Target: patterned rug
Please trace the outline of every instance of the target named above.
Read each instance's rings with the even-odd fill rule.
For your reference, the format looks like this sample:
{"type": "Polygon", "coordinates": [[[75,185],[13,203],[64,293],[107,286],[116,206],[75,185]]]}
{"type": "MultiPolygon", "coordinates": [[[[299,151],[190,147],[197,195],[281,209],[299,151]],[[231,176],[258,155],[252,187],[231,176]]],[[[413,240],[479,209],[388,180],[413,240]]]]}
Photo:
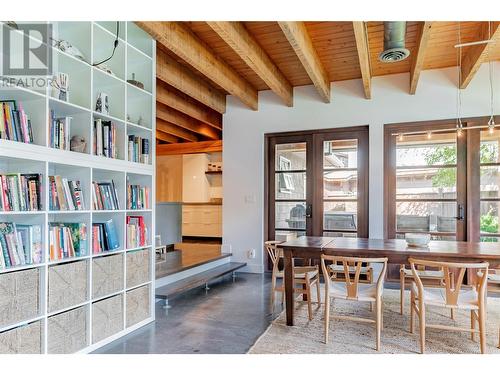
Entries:
{"type": "MultiPolygon", "coordinates": [[[[375,351],[375,325],[350,321],[332,320],[330,326],[329,343],[324,345],[324,303],[319,308],[316,301],[313,306],[313,321],[308,321],[307,304],[300,302],[295,305],[295,327],[286,326],[286,317],[284,311],[274,320],[266,332],[264,332],[248,352],[252,354],[318,354],[337,353],[341,354],[382,353],[400,354],[419,353],[418,317],[414,334],[409,334],[409,291],[406,300],[404,315],[399,315],[399,290],[385,290],[383,298],[383,316],[384,326],[381,336],[381,352],[375,351]]],[[[455,354],[463,354],[480,353],[478,334],[475,342],[471,341],[470,333],[427,329],[426,336],[426,353],[455,354]]],[[[500,349],[497,349],[500,319],[500,298],[489,297],[488,302],[487,329],[487,353],[500,354],[500,349]]],[[[450,310],[427,307],[426,320],[428,324],[439,324],[470,327],[470,313],[465,311],[455,311],[455,320],[450,320],[450,310]]],[[[331,312],[340,315],[350,314],[370,318],[374,314],[369,312],[369,303],[335,300],[331,312]]]]}

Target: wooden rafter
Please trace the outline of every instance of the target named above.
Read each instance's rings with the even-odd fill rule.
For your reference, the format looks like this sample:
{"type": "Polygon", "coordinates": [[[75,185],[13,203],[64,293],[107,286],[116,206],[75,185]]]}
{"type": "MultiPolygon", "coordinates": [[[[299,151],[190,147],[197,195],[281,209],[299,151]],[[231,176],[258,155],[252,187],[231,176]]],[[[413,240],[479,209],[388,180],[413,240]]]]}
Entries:
{"type": "Polygon", "coordinates": [[[161,49],[157,49],[157,67],[156,74],[159,79],[212,109],[220,113],[225,113],[226,105],[225,95],[217,90],[197,76],[191,71],[176,61],[161,49]]]}
{"type": "Polygon", "coordinates": [[[302,64],[324,102],[329,104],[330,100],[330,82],[327,74],[312,43],[312,41],[308,33],[304,22],[278,22],[283,32],[302,64]]]}
{"type": "Polygon", "coordinates": [[[282,98],[286,105],[290,107],[293,106],[293,88],[284,75],[269,57],[251,34],[247,30],[242,22],[231,22],[215,21],[207,23],[232,49],[269,87],[275,93],[282,98]]]}
{"type": "Polygon", "coordinates": [[[193,142],[197,142],[199,140],[197,136],[190,132],[186,130],[175,125],[158,118],[156,120],[156,129],[161,132],[173,135],[175,137],[183,139],[187,141],[193,142]]]}
{"type": "Polygon", "coordinates": [[[204,137],[215,140],[220,139],[219,131],[214,128],[188,116],[176,110],[166,106],[160,103],[157,103],[156,110],[156,117],[160,119],[173,124],[190,131],[201,135],[204,137]]]}
{"type": "Polygon", "coordinates": [[[370,58],[368,44],[368,37],[366,31],[365,22],[361,21],[354,21],[353,26],[358,56],[365,96],[367,99],[371,99],[371,81],[370,58]]]}
{"type": "MultiPolygon", "coordinates": [[[[488,44],[479,44],[473,46],[467,47],[466,53],[462,58],[461,80],[460,87],[461,89],[465,89],[471,81],[483,62],[485,62],[488,52],[488,44]]],[[[500,22],[491,22],[491,35],[489,35],[489,27],[488,22],[483,22],[477,35],[477,41],[489,39],[496,39],[496,42],[499,43],[498,39],[500,38],[500,22]]]]}
{"type": "Polygon", "coordinates": [[[210,80],[218,85],[231,94],[237,97],[251,109],[257,110],[258,104],[258,98],[257,91],[235,71],[218,56],[213,53],[190,29],[178,22],[137,22],[138,25],[151,35],[166,48],[171,51],[201,73],[210,80]]]}
{"type": "Polygon", "coordinates": [[[161,103],[185,114],[202,122],[210,125],[218,129],[222,129],[222,116],[221,114],[206,107],[198,103],[185,95],[166,85],[160,81],[157,81],[156,94],[156,100],[161,103]]]}
{"type": "Polygon", "coordinates": [[[191,154],[195,153],[216,152],[221,152],[222,150],[223,144],[221,140],[215,141],[208,141],[198,142],[184,143],[180,143],[165,145],[158,145],[156,148],[156,155],[159,156],[168,155],[191,154]]]}
{"type": "Polygon", "coordinates": [[[157,130],[156,133],[156,139],[170,143],[178,143],[179,141],[180,140],[176,137],[170,134],[165,133],[157,130]]]}
{"type": "Polygon", "coordinates": [[[427,47],[431,32],[433,22],[426,21],[428,22],[422,22],[420,27],[419,34],[417,41],[417,46],[412,58],[411,66],[410,71],[410,94],[415,94],[420,74],[423,68],[423,64],[427,47]]]}

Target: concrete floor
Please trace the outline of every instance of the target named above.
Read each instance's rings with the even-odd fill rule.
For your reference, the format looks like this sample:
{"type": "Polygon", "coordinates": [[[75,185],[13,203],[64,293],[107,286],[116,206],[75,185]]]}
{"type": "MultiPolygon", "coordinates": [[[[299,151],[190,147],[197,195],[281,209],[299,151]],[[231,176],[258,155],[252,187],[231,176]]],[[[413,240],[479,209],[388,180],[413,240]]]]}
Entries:
{"type": "Polygon", "coordinates": [[[272,319],[269,305],[270,275],[238,273],[234,284],[230,276],[212,283],[208,292],[199,287],[170,301],[171,308],[167,310],[162,308],[163,301],[156,303],[156,321],[95,351],[100,354],[190,354],[194,353],[221,354],[246,353],[260,335],[266,330],[272,319]]]}

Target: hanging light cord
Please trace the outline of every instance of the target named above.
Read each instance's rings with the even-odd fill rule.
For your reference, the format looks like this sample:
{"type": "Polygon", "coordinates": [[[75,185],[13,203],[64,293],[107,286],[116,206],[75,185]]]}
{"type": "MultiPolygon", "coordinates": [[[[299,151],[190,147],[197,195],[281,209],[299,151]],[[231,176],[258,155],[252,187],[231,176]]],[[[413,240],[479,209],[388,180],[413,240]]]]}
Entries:
{"type": "Polygon", "coordinates": [[[113,49],[111,55],[107,58],[97,63],[93,63],[92,66],[97,66],[102,64],[112,59],[119,43],[119,23],[117,20],[116,25],[116,36],[113,45],[113,49]]]}
{"type": "MultiPolygon", "coordinates": [[[[493,127],[495,126],[494,117],[494,99],[493,80],[493,76],[492,65],[490,55],[490,43],[488,43],[486,51],[486,55],[488,60],[489,75],[490,91],[490,118],[488,122],[489,126],[493,127]]],[[[488,39],[491,39],[491,21],[489,21],[488,24],[488,39]]]]}
{"type": "MultiPolygon", "coordinates": [[[[457,50],[458,75],[457,90],[457,117],[456,126],[459,131],[461,131],[463,126],[462,123],[461,118],[462,96],[461,90],[460,86],[462,81],[462,47],[459,47],[457,50]]],[[[458,25],[458,45],[461,45],[461,24],[459,20],[458,25]]]]}

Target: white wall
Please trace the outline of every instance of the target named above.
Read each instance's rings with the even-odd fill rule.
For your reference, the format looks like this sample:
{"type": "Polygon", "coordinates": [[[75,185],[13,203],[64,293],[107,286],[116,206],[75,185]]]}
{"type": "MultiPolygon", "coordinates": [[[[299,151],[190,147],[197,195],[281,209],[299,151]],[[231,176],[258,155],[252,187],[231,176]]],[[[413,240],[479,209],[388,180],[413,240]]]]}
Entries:
{"type": "MultiPolygon", "coordinates": [[[[383,238],[383,125],[389,123],[444,119],[456,117],[457,79],[457,68],[449,68],[440,70],[424,71],[421,75],[416,95],[409,95],[409,73],[372,78],[372,99],[366,101],[360,79],[332,83],[331,103],[325,104],[319,98],[313,86],[298,87],[294,89],[294,106],[290,108],[285,106],[277,96],[270,91],[259,92],[259,111],[253,111],[246,108],[235,97],[228,97],[227,111],[224,116],[223,147],[224,172],[223,179],[223,243],[231,244],[235,261],[248,262],[247,272],[263,272],[264,210],[264,133],[364,125],[369,125],[370,140],[369,207],[369,223],[370,237],[383,238]],[[256,259],[248,259],[247,250],[256,249],[256,259]]],[[[483,65],[462,95],[462,117],[489,115],[489,86],[487,65],[483,65]]],[[[493,65],[495,96],[495,114],[500,114],[500,62],[493,65]]]]}

